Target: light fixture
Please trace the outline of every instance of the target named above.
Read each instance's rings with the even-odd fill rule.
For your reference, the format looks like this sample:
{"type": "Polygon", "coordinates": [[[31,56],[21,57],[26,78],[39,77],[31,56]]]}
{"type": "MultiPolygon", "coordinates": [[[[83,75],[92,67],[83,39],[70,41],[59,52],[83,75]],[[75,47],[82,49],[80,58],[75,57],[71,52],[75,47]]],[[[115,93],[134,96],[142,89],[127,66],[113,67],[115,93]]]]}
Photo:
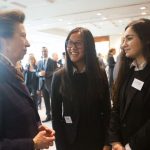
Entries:
{"type": "Polygon", "coordinates": [[[147,8],[144,6],[139,8],[142,10],[145,10],[147,8]]]}
{"type": "Polygon", "coordinates": [[[107,18],[105,17],[103,17],[102,20],[107,20],[107,18]]]}
{"type": "Polygon", "coordinates": [[[142,12],[141,15],[146,15],[147,13],[146,12],[142,12]]]}
{"type": "Polygon", "coordinates": [[[47,0],[48,2],[53,3],[56,1],[54,0],[47,0]]]}
{"type": "Polygon", "coordinates": [[[103,15],[100,13],[95,14],[98,16],[99,16],[103,15]]]}

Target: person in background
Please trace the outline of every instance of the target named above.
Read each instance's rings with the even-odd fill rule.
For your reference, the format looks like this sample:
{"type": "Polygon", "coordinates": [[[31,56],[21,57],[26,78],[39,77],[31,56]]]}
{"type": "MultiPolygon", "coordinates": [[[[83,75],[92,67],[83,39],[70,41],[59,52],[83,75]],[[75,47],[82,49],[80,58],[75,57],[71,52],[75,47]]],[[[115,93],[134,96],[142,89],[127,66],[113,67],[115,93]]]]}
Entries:
{"type": "Polygon", "coordinates": [[[21,63],[21,61],[17,61],[16,65],[16,69],[22,73],[24,72],[24,69],[21,63]]]}
{"type": "Polygon", "coordinates": [[[113,58],[114,54],[115,56],[116,50],[115,48],[111,48],[108,53],[108,56],[107,61],[109,69],[108,70],[109,82],[110,94],[112,92],[113,80],[113,74],[115,63],[114,56],[113,58]]]}
{"type": "Polygon", "coordinates": [[[58,60],[58,64],[60,64],[60,67],[63,67],[65,63],[65,52],[62,53],[62,58],[58,60]]]}
{"type": "Polygon", "coordinates": [[[61,65],[59,61],[59,59],[58,52],[57,54],[56,52],[52,54],[52,59],[56,62],[57,66],[57,70],[58,69],[62,66],[61,65]]]}
{"type": "Polygon", "coordinates": [[[25,83],[27,86],[31,95],[31,97],[32,97],[38,111],[38,105],[39,105],[37,92],[38,88],[38,77],[36,75],[37,66],[36,64],[36,60],[34,56],[34,55],[29,54],[28,63],[25,67],[24,71],[24,75],[25,83]]]}
{"type": "Polygon", "coordinates": [[[100,66],[104,68],[105,70],[106,66],[104,62],[103,59],[103,58],[101,53],[98,53],[98,60],[100,64],[100,66]]]}
{"type": "Polygon", "coordinates": [[[66,49],[66,63],[64,67],[56,72],[53,77],[52,84],[52,91],[51,95],[52,107],[52,122],[54,130],[56,130],[56,144],[57,150],[109,150],[110,147],[105,145],[110,112],[110,106],[109,91],[107,79],[104,69],[100,67],[96,54],[94,39],[90,31],[84,28],[79,27],[72,30],[69,34],[66,40],[65,51],[66,49]]]}
{"type": "Polygon", "coordinates": [[[109,131],[109,140],[112,145],[113,150],[150,150],[149,142],[150,144],[150,19],[138,19],[129,23],[125,29],[123,36],[122,49],[120,60],[120,64],[119,73],[117,78],[115,84],[113,95],[113,101],[114,103],[111,116],[109,131]]]}
{"type": "Polygon", "coordinates": [[[119,55],[117,57],[116,61],[113,72],[113,81],[114,85],[117,78],[120,66],[119,67],[121,58],[121,53],[119,53],[119,55]]]}
{"type": "Polygon", "coordinates": [[[58,52],[57,54],[56,52],[52,54],[52,59],[57,62],[59,58],[58,56],[58,52]]]}
{"type": "Polygon", "coordinates": [[[64,67],[66,58],[66,53],[64,51],[62,54],[62,64],[64,67]]]}
{"type": "Polygon", "coordinates": [[[113,81],[114,85],[117,78],[119,71],[121,58],[121,53],[122,47],[123,37],[121,37],[120,51],[116,59],[116,61],[113,72],[113,81]]]}
{"type": "Polygon", "coordinates": [[[42,93],[42,94],[44,98],[45,107],[46,109],[46,116],[47,116],[45,120],[42,121],[45,122],[52,120],[51,119],[51,109],[50,102],[51,86],[51,82],[53,74],[57,67],[57,63],[53,60],[50,58],[48,58],[48,49],[46,47],[42,47],[42,58],[37,64],[37,71],[36,73],[39,78],[39,83],[38,90],[43,92],[42,93]]]}
{"type": "Polygon", "coordinates": [[[42,125],[38,114],[32,99],[24,83],[22,75],[18,73],[18,71],[15,67],[16,63],[22,59],[26,53],[27,49],[30,45],[26,37],[26,32],[23,24],[24,22],[25,16],[23,12],[18,10],[13,10],[9,11],[8,10],[4,11],[0,11],[0,150],[27,150],[42,149],[47,148],[52,145],[55,138],[54,135],[54,131],[42,125]]]}

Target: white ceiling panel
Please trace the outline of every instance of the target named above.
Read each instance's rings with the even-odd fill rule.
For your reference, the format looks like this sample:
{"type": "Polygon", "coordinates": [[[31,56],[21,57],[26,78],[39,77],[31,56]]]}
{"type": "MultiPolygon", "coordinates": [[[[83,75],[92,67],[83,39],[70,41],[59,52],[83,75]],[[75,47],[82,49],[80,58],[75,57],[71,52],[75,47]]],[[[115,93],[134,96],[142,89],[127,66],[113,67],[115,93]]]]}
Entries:
{"type": "Polygon", "coordinates": [[[16,8],[24,11],[26,15],[26,24],[28,28],[31,32],[36,32],[42,34],[46,34],[61,36],[65,36],[73,28],[77,26],[83,26],[89,28],[95,36],[102,35],[118,35],[123,32],[124,28],[130,21],[134,19],[143,17],[150,18],[150,0],[125,0],[127,1],[119,0],[104,0],[106,1],[98,0],[0,0],[0,10],[7,9],[12,9],[16,8]],[[139,8],[143,6],[147,7],[144,11],[139,8]],[[142,11],[146,13],[145,15],[141,15],[142,11]],[[96,14],[101,13],[98,15],[96,14]]]}

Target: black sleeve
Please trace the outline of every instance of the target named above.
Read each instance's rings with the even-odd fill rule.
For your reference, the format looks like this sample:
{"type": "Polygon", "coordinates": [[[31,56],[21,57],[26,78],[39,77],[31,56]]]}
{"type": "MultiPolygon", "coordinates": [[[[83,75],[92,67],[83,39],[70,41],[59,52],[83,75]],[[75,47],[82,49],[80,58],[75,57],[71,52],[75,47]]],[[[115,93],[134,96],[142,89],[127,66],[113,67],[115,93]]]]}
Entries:
{"type": "Polygon", "coordinates": [[[51,97],[52,113],[52,123],[53,127],[56,132],[56,144],[57,150],[61,150],[65,149],[65,142],[66,144],[65,135],[64,128],[63,123],[64,125],[62,115],[63,111],[62,104],[62,97],[59,91],[61,79],[59,78],[61,77],[56,74],[58,73],[55,73],[52,80],[51,93],[51,97]]]}
{"type": "Polygon", "coordinates": [[[14,140],[8,139],[0,139],[0,150],[34,150],[34,144],[32,139],[12,139],[14,140]]]}
{"type": "Polygon", "coordinates": [[[45,77],[48,78],[52,78],[54,72],[57,68],[57,63],[51,59],[49,59],[49,64],[47,66],[46,73],[45,77]]]}
{"type": "Polygon", "coordinates": [[[120,116],[119,106],[120,107],[119,101],[117,102],[113,105],[112,111],[111,109],[111,114],[109,126],[109,141],[110,143],[115,142],[121,142],[121,131],[120,116]]]}
{"type": "Polygon", "coordinates": [[[137,133],[133,135],[130,139],[129,144],[132,150],[133,149],[139,150],[143,149],[146,150],[144,149],[149,149],[150,137],[150,120],[148,120],[145,124],[145,125],[141,127],[139,131],[135,132],[137,133]]]}
{"type": "Polygon", "coordinates": [[[108,145],[109,145],[108,134],[108,130],[110,118],[111,107],[111,103],[110,98],[109,89],[108,82],[105,70],[103,68],[103,71],[105,79],[104,79],[106,87],[105,90],[104,96],[104,100],[103,103],[104,101],[103,107],[104,113],[104,117],[105,131],[105,144],[108,145]]]}
{"type": "Polygon", "coordinates": [[[109,57],[108,60],[108,64],[110,68],[113,68],[115,65],[114,57],[109,57]]]}
{"type": "Polygon", "coordinates": [[[146,107],[148,107],[145,109],[149,110],[149,112],[149,113],[144,114],[148,117],[146,118],[149,118],[141,128],[132,136],[131,137],[129,143],[129,144],[131,148],[132,149],[139,150],[143,150],[147,149],[145,150],[149,149],[150,139],[150,109],[149,109],[150,107],[150,87],[148,91],[147,90],[147,95],[145,99],[149,100],[148,101],[145,106],[146,107]]]}

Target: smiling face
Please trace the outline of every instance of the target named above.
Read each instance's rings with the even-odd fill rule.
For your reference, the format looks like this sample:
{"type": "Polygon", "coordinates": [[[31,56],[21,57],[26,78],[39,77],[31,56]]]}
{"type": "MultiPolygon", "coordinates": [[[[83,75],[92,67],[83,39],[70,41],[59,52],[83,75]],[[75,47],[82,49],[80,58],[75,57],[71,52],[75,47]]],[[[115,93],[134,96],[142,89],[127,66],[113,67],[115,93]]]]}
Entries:
{"type": "Polygon", "coordinates": [[[15,64],[16,64],[16,62],[22,59],[23,59],[23,58],[27,51],[27,47],[31,46],[30,45],[27,39],[26,38],[26,34],[23,24],[19,23],[18,22],[15,26],[15,28],[13,36],[8,38],[4,38],[3,41],[4,48],[6,56],[15,64]]]}
{"type": "Polygon", "coordinates": [[[84,64],[84,61],[85,53],[83,39],[81,35],[81,32],[74,32],[76,33],[72,33],[69,39],[66,44],[67,50],[68,56],[69,54],[70,59],[73,63],[75,66],[82,65],[84,64]]]}
{"type": "Polygon", "coordinates": [[[143,46],[143,45],[139,37],[136,33],[132,28],[133,27],[128,27],[125,32],[124,35],[122,46],[123,49],[125,53],[126,57],[132,58],[134,59],[139,58],[137,57],[144,55],[142,54],[143,46]]]}

